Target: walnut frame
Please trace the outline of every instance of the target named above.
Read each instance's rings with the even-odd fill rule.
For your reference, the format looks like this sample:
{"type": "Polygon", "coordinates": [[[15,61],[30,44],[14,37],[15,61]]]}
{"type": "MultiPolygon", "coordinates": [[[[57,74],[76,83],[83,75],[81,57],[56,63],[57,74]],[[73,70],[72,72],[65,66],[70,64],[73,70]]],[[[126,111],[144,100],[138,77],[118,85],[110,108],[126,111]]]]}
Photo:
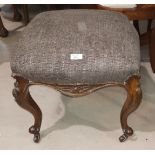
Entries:
{"type": "Polygon", "coordinates": [[[59,91],[63,94],[68,96],[75,97],[87,95],[99,89],[112,86],[118,86],[124,88],[127,92],[127,98],[125,102],[121,111],[120,119],[121,125],[123,131],[123,135],[119,138],[120,142],[124,142],[129,136],[133,135],[133,130],[130,126],[129,127],[127,122],[128,116],[138,108],[141,102],[142,97],[142,93],[140,85],[140,76],[138,75],[133,75],[129,77],[128,78],[124,83],[119,83],[115,82],[103,84],[91,85],[62,85],[54,84],[38,83],[32,82],[20,76],[16,75],[12,75],[12,77],[17,80],[16,81],[14,85],[15,87],[13,90],[13,95],[15,99],[19,106],[30,112],[33,116],[35,120],[34,125],[29,128],[29,132],[34,135],[34,142],[38,143],[40,139],[40,131],[42,119],[42,113],[40,109],[33,99],[32,98],[29,92],[29,87],[33,85],[43,85],[54,88],[59,91]]]}

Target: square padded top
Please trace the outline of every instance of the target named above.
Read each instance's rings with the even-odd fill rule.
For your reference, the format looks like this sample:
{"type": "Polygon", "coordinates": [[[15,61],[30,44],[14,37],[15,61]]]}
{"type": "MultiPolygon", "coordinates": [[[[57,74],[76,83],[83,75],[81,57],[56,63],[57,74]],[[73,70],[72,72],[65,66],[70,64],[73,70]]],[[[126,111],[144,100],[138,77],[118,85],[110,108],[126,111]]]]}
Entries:
{"type": "Polygon", "coordinates": [[[35,82],[39,82],[61,84],[95,84],[111,82],[124,82],[127,78],[129,76],[133,74],[139,74],[140,60],[139,38],[138,34],[133,26],[127,18],[127,17],[120,13],[102,10],[60,10],[58,11],[48,11],[37,15],[21,33],[20,39],[12,49],[13,50],[11,58],[11,68],[13,73],[24,77],[35,82]]]}

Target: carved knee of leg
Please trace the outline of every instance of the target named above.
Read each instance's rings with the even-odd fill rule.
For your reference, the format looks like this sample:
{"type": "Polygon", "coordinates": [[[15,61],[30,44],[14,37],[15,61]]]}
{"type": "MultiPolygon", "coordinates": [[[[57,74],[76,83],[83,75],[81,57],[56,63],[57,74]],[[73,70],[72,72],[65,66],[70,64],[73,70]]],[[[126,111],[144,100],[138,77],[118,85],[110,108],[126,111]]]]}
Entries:
{"type": "Polygon", "coordinates": [[[141,101],[142,97],[142,93],[140,85],[140,78],[136,77],[138,78],[135,78],[131,80],[130,89],[130,93],[132,96],[132,102],[134,103],[131,103],[135,105],[135,111],[136,109],[139,105],[141,101]]]}

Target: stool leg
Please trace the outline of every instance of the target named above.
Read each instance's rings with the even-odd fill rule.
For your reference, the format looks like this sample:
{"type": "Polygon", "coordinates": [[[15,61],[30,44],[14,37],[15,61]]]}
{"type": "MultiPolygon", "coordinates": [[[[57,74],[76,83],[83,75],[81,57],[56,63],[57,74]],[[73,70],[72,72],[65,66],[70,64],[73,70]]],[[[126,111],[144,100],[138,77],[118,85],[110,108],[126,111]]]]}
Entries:
{"type": "Polygon", "coordinates": [[[19,106],[28,111],[32,114],[35,120],[35,122],[33,126],[29,128],[29,132],[32,134],[34,134],[34,142],[38,143],[40,139],[40,130],[42,119],[42,113],[40,109],[33,99],[32,98],[29,92],[28,86],[29,82],[29,81],[21,77],[15,76],[14,77],[16,80],[15,85],[14,83],[15,88],[13,90],[13,95],[15,98],[15,99],[19,106]]]}
{"type": "Polygon", "coordinates": [[[140,83],[139,81],[140,77],[136,76],[133,76],[131,77],[127,80],[125,84],[128,94],[127,98],[121,112],[121,116],[120,117],[122,129],[124,134],[119,138],[120,142],[124,142],[127,138],[133,134],[133,129],[129,126],[128,125],[127,121],[129,114],[130,114],[136,110],[140,104],[141,102],[142,96],[142,92],[140,87],[140,83]]]}

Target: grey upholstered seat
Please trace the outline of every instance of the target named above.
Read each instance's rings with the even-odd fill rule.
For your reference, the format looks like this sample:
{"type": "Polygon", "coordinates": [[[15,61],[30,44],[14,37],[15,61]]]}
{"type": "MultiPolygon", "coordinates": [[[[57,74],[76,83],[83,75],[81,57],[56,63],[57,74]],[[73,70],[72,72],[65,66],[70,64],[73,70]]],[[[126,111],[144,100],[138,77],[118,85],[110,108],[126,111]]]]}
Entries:
{"type": "Polygon", "coordinates": [[[11,63],[12,72],[35,82],[66,84],[92,84],[112,82],[124,82],[131,74],[139,74],[140,59],[139,40],[138,34],[133,26],[125,16],[119,13],[107,11],[87,10],[64,10],[60,11],[51,11],[42,13],[36,16],[24,30],[21,35],[20,39],[14,47],[12,52],[11,63]],[[79,60],[70,60],[70,54],[78,54],[83,54],[83,59],[79,60]]]}

